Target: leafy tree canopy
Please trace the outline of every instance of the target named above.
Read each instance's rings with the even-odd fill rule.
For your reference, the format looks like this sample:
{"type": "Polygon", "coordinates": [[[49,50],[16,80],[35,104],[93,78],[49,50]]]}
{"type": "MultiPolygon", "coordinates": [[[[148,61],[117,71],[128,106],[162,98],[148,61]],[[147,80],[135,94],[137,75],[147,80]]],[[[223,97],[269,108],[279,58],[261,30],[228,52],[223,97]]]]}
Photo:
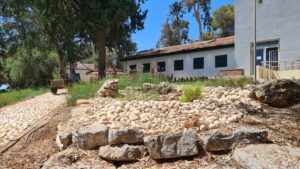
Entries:
{"type": "Polygon", "coordinates": [[[218,32],[222,37],[235,35],[234,34],[234,6],[229,4],[224,6],[223,6],[218,9],[215,12],[214,10],[213,17],[212,28],[213,30],[218,32]]]}

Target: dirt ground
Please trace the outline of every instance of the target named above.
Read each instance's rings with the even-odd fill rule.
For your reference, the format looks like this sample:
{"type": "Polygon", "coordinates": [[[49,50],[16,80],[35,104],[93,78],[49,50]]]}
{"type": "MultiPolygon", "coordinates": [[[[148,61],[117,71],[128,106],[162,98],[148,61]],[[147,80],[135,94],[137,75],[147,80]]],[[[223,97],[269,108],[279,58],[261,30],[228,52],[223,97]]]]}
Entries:
{"type": "MultiPolygon", "coordinates": [[[[60,113],[56,116],[44,127],[35,132],[30,138],[26,145],[26,136],[23,138],[6,152],[0,155],[0,168],[5,169],[31,169],[40,168],[49,157],[59,151],[55,144],[56,128],[57,124],[65,121],[70,118],[70,108],[59,108],[60,113]]],[[[300,147],[300,118],[299,114],[288,109],[282,109],[272,108],[268,106],[263,106],[264,111],[259,113],[255,112],[250,113],[240,121],[226,126],[221,126],[219,130],[230,131],[242,126],[256,128],[263,128],[269,130],[269,141],[279,145],[284,145],[300,147]]],[[[146,163],[145,167],[156,168],[199,168],[199,166],[206,166],[208,165],[214,168],[218,168],[222,166],[230,165],[230,154],[206,154],[206,155],[184,160],[161,162],[156,162],[153,160],[145,158],[138,163],[130,165],[124,165],[120,168],[137,168],[141,167],[141,163],[146,163]]]]}
{"type": "Polygon", "coordinates": [[[5,169],[33,169],[40,168],[47,159],[53,154],[57,153],[59,150],[55,144],[56,128],[58,123],[66,121],[70,118],[70,108],[62,108],[55,110],[61,112],[52,118],[47,125],[41,128],[32,134],[29,138],[26,145],[27,134],[16,144],[7,151],[0,156],[0,168],[5,169]]]}

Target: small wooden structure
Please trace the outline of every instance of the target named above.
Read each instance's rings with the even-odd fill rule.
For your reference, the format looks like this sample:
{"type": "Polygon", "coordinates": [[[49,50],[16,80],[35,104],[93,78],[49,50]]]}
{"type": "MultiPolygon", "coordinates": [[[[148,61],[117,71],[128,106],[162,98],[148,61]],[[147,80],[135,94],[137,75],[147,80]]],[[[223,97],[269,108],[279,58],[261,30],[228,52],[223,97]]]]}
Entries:
{"type": "Polygon", "coordinates": [[[61,79],[53,79],[55,80],[51,80],[50,85],[50,89],[51,93],[56,94],[57,94],[57,90],[60,89],[66,88],[68,83],[67,80],[61,79]]]}
{"type": "Polygon", "coordinates": [[[230,77],[239,76],[243,76],[244,74],[244,69],[235,69],[233,70],[221,70],[219,74],[221,77],[230,77]]]}

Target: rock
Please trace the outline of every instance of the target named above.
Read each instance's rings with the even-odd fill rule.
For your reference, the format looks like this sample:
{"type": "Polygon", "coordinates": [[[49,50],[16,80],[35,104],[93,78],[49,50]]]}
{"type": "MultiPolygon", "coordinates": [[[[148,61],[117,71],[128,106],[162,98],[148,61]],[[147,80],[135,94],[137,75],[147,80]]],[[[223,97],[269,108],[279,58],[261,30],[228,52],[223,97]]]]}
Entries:
{"type": "Polygon", "coordinates": [[[94,149],[100,146],[103,146],[108,144],[108,127],[100,123],[96,122],[92,124],[81,128],[80,128],[73,133],[72,142],[73,140],[74,145],[80,147],[81,149],[90,150],[94,149]]]}
{"type": "Polygon", "coordinates": [[[157,90],[157,84],[147,83],[145,83],[142,85],[142,89],[145,91],[153,90],[157,90]]]}
{"type": "Polygon", "coordinates": [[[160,159],[165,159],[181,157],[189,156],[193,156],[198,154],[198,148],[197,143],[198,137],[195,131],[191,130],[187,130],[182,132],[173,134],[169,134],[153,136],[148,136],[144,138],[144,141],[149,153],[150,157],[155,160],[160,159]]]}
{"type": "Polygon", "coordinates": [[[108,79],[110,80],[106,80],[105,82],[97,93],[97,97],[114,97],[118,92],[118,86],[119,80],[117,79],[108,79]]]}
{"type": "Polygon", "coordinates": [[[56,143],[57,145],[60,149],[61,150],[65,149],[70,145],[72,144],[72,133],[67,131],[59,130],[57,133],[56,139],[56,143]]]}
{"type": "Polygon", "coordinates": [[[98,154],[93,151],[85,151],[78,149],[74,148],[70,148],[65,150],[51,156],[45,163],[42,168],[43,169],[61,169],[65,168],[74,169],[84,168],[97,169],[104,169],[102,168],[109,169],[113,169],[117,168],[113,165],[103,160],[96,155],[98,154]]]}
{"type": "Polygon", "coordinates": [[[108,141],[110,145],[121,144],[142,144],[143,142],[143,138],[144,134],[143,131],[139,130],[127,129],[118,129],[120,130],[115,129],[111,129],[109,132],[108,137],[108,141]]]}
{"type": "Polygon", "coordinates": [[[147,152],[144,146],[135,146],[124,144],[126,145],[118,146],[108,146],[110,145],[100,147],[99,150],[99,156],[107,160],[114,161],[137,161],[142,158],[146,156],[147,152]]]}
{"type": "Polygon", "coordinates": [[[240,128],[242,129],[238,129],[231,134],[223,133],[217,130],[214,130],[211,134],[204,138],[204,147],[206,151],[219,151],[230,150],[241,144],[261,143],[266,141],[268,134],[269,133],[265,130],[256,130],[244,128],[240,128]]]}
{"type": "Polygon", "coordinates": [[[143,84],[142,88],[144,91],[155,90],[159,92],[160,94],[164,95],[174,92],[181,92],[177,90],[179,89],[175,87],[176,86],[170,83],[164,82],[162,82],[158,84],[146,83],[143,84]]]}
{"type": "Polygon", "coordinates": [[[90,107],[86,106],[79,106],[81,107],[76,107],[71,110],[71,116],[74,117],[78,117],[85,116],[90,109],[90,107]]]}
{"type": "Polygon", "coordinates": [[[263,103],[265,103],[271,106],[280,108],[287,107],[291,105],[300,99],[300,85],[295,82],[291,80],[286,80],[282,79],[284,80],[276,80],[264,85],[258,87],[252,90],[248,96],[253,99],[263,103]]]}
{"type": "Polygon", "coordinates": [[[89,104],[92,102],[90,100],[80,99],[76,101],[76,105],[80,105],[89,104]]]}
{"type": "Polygon", "coordinates": [[[300,167],[300,148],[284,146],[280,146],[273,144],[261,144],[257,145],[249,145],[243,148],[239,148],[235,149],[235,150],[232,157],[237,166],[236,165],[237,168],[256,169],[281,169],[285,168],[294,169],[299,169],[300,167]]]}

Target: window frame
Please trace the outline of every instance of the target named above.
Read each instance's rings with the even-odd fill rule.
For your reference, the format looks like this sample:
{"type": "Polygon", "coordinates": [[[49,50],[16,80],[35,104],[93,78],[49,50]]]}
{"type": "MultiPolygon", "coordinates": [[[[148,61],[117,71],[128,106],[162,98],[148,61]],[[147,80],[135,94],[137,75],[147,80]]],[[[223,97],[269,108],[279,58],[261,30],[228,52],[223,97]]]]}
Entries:
{"type": "Polygon", "coordinates": [[[166,70],[166,61],[160,61],[158,62],[157,62],[156,66],[157,64],[157,72],[165,72],[166,70]],[[164,69],[160,70],[159,68],[161,63],[165,64],[164,65],[164,69]]]}
{"type": "Polygon", "coordinates": [[[228,55],[224,54],[226,55],[216,55],[215,58],[215,68],[219,68],[228,67],[228,55]],[[226,60],[225,64],[220,64],[220,61],[217,60],[221,58],[219,57],[226,57],[226,60]]]}
{"type": "MultiPolygon", "coordinates": [[[[174,60],[174,71],[183,71],[184,69],[184,60],[182,59],[178,59],[180,60],[174,60]],[[176,62],[182,62],[182,65],[180,65],[179,69],[177,68],[176,67],[176,62]]],[[[178,66],[178,65],[177,64],[177,66],[178,66]]]]}
{"type": "Polygon", "coordinates": [[[143,73],[149,73],[151,68],[151,63],[143,63],[143,73]],[[149,65],[149,68],[146,72],[145,69],[146,66],[144,65],[149,65]]]}
{"type": "Polygon", "coordinates": [[[198,58],[193,58],[193,69],[204,69],[204,57],[196,57],[198,58]],[[200,67],[195,67],[198,66],[194,63],[197,63],[195,61],[199,59],[202,60],[202,65],[201,63],[200,67]]]}
{"type": "Polygon", "coordinates": [[[132,71],[133,70],[137,70],[137,64],[132,64],[134,65],[129,65],[129,69],[132,71]],[[136,68],[134,69],[132,69],[132,66],[136,68]]]}

